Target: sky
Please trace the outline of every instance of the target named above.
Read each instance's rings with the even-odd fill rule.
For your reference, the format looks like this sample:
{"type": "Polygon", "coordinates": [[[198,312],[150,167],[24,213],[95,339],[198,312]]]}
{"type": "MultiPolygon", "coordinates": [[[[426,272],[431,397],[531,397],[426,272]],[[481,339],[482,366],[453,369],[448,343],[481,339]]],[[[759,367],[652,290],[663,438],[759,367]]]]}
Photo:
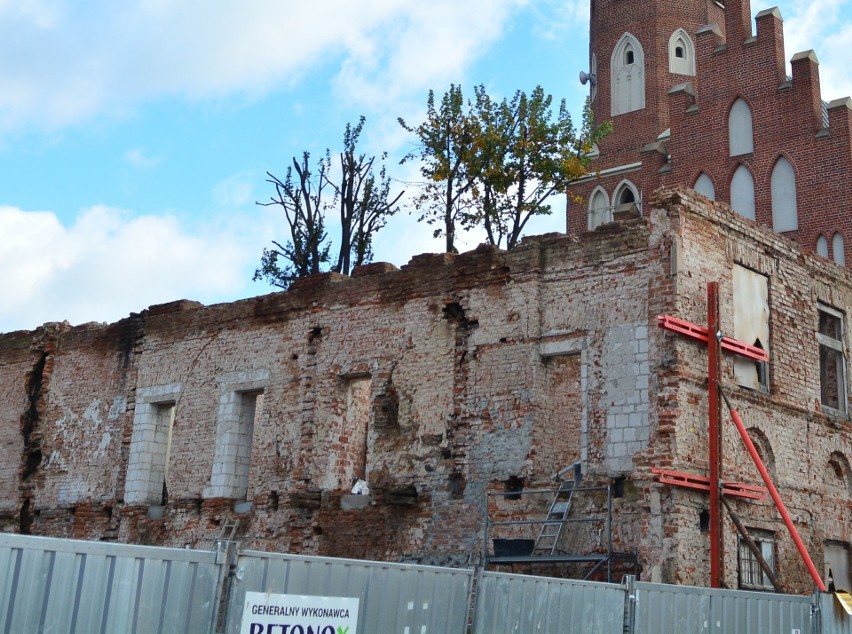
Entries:
{"type": "MultiPolygon", "coordinates": [[[[415,125],[423,118],[428,90],[441,94],[454,82],[472,94],[473,85],[484,84],[492,96],[505,96],[540,85],[579,116],[587,91],[576,77],[588,67],[588,0],[315,0],[306,3],[293,0],[87,0],[0,0],[0,332],[34,328],[49,321],[112,322],[156,304],[185,298],[211,304],[264,294],[276,289],[251,279],[265,245],[287,238],[282,212],[256,204],[274,194],[266,172],[282,177],[293,156],[339,149],[345,124],[367,117],[359,148],[369,154],[388,153],[387,168],[397,190],[415,191],[418,166],[398,160],[413,149],[413,139],[397,123],[398,116],[415,125]]],[[[852,75],[847,62],[852,43],[852,0],[787,0],[777,3],[785,20],[786,57],[813,47],[819,60],[825,100],[852,95],[852,75]]],[[[416,253],[441,251],[443,244],[406,206],[375,239],[375,260],[403,265],[416,253]]],[[[564,202],[555,200],[553,214],[529,223],[526,234],[564,230],[564,202]]],[[[482,235],[462,235],[460,249],[475,248],[482,235]]],[[[753,14],[772,5],[752,1],[753,14]]]]}

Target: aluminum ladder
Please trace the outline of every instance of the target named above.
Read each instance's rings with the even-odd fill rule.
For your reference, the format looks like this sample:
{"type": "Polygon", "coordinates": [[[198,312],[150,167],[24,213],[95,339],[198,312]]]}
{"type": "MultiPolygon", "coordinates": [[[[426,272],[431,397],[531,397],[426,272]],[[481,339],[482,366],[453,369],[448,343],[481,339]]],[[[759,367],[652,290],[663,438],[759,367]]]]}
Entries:
{"type": "Polygon", "coordinates": [[[575,480],[565,480],[560,483],[552,501],[547,515],[546,522],[541,525],[540,532],[532,553],[539,555],[554,555],[561,535],[565,520],[570,514],[575,484],[575,480]]]}

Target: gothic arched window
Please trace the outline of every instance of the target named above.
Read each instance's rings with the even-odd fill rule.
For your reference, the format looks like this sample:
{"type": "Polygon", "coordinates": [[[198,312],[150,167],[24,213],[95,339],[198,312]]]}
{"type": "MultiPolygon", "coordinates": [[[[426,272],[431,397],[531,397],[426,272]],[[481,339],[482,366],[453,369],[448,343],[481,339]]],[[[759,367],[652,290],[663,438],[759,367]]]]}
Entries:
{"type": "Polygon", "coordinates": [[[751,173],[746,166],[740,165],[735,172],[731,181],[730,191],[731,193],[731,207],[745,217],[755,221],[755,197],[754,182],[751,173]]]}
{"type": "Polygon", "coordinates": [[[601,225],[612,221],[612,210],[609,204],[608,196],[603,188],[598,187],[594,192],[590,198],[589,207],[589,220],[588,224],[589,230],[593,230],[601,225]]]}
{"type": "Polygon", "coordinates": [[[682,75],[695,76],[695,58],[693,42],[686,31],[682,29],[677,29],[671,36],[669,42],[669,72],[682,75]]]}
{"type": "Polygon", "coordinates": [[[695,191],[703,195],[709,199],[715,201],[715,188],[711,179],[706,173],[702,172],[698,177],[693,188],[695,191]]]}
{"type": "Polygon", "coordinates": [[[618,42],[612,54],[611,61],[611,115],[614,116],[645,108],[644,53],[639,41],[631,34],[625,33],[618,42]]]}
{"type": "Polygon", "coordinates": [[[728,123],[729,151],[729,156],[735,156],[752,153],[753,147],[752,114],[748,105],[742,98],[738,98],[734,103],[729,113],[728,123]]]}
{"type": "Polygon", "coordinates": [[[771,197],[773,229],[778,232],[794,231],[798,229],[796,189],[795,174],[792,166],[788,160],[782,156],[778,159],[771,175],[771,197]]]}

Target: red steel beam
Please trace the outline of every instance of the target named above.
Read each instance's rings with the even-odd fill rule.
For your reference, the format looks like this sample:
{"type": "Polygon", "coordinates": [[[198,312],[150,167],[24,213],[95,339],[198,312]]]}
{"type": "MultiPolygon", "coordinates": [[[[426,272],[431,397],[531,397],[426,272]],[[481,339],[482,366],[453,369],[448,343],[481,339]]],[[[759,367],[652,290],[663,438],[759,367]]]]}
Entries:
{"type": "Polygon", "coordinates": [[[815,584],[821,592],[827,592],[826,588],[813,563],[777,491],[766,468],[756,450],[738,413],[731,405],[726,396],[723,395],[735,425],[773,500],[780,513],[785,524],[815,584]]]}
{"type": "MultiPolygon", "coordinates": [[[[658,476],[657,480],[661,483],[681,487],[688,488],[704,492],[710,492],[710,479],[705,476],[689,474],[682,472],[653,468],[652,473],[658,476]]],[[[733,482],[723,482],[722,491],[725,496],[756,500],[762,500],[766,498],[766,489],[751,485],[733,482]]]]}
{"type": "MultiPolygon", "coordinates": [[[[708,329],[668,315],[662,315],[657,317],[659,327],[697,340],[706,343],[708,342],[708,329]]],[[[727,351],[757,361],[768,362],[768,354],[765,350],[728,337],[723,337],[721,341],[721,348],[727,351]]]]}
{"type": "Polygon", "coordinates": [[[719,286],[717,282],[709,282],[707,292],[708,325],[706,331],[709,335],[706,340],[708,347],[708,394],[709,485],[710,555],[710,586],[721,589],[724,577],[724,566],[720,502],[719,471],[722,463],[720,423],[720,410],[718,398],[718,388],[721,366],[721,352],[720,341],[715,335],[719,330],[719,286]]]}

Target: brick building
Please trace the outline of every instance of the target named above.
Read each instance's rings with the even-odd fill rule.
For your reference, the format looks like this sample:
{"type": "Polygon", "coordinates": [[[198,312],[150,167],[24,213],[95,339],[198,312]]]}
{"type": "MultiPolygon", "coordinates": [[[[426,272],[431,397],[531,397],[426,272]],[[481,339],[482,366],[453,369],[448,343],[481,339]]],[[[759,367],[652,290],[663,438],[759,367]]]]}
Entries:
{"type": "Polygon", "coordinates": [[[611,120],[615,131],[601,142],[591,168],[599,173],[572,188],[584,201],[569,204],[567,229],[577,234],[611,220],[614,214],[637,214],[656,188],[666,185],[691,186],[711,199],[729,202],[738,212],[798,241],[805,248],[844,265],[852,255],[847,201],[852,174],[852,101],[848,98],[822,102],[816,54],[811,50],[792,55],[792,77],[786,75],[782,16],[777,8],[760,11],[756,17],[756,36],[752,32],[750,0],[708,0],[628,2],[621,0],[592,0],[590,82],[593,109],[599,121],[611,120]]]}
{"type": "MultiPolygon", "coordinates": [[[[223,526],[239,520],[238,534],[249,547],[293,552],[462,565],[482,550],[486,492],[554,485],[553,474],[578,463],[584,483],[613,485],[612,548],[637,554],[643,579],[702,585],[707,584],[707,494],[658,483],[650,470],[660,467],[701,475],[707,472],[706,351],[700,344],[657,328],[657,315],[668,314],[699,323],[706,318],[706,282],[720,282],[723,332],[742,339],[759,336],[771,359],[766,369],[724,358],[723,385],[742,414],[818,566],[827,557],[840,577],[852,534],[846,356],[852,280],[844,267],[800,251],[796,243],[688,190],[671,190],[652,198],[643,217],[575,237],[552,234],[526,240],[510,253],[484,247],[464,255],[419,255],[400,270],[382,263],[361,267],[350,277],[327,274],[303,280],[286,292],[207,308],[187,300],[150,308],[112,325],[54,325],[0,336],[0,510],[2,531],[195,547],[209,546],[223,526]],[[370,496],[350,496],[353,477],[368,481],[370,496]]],[[[807,592],[812,585],[770,501],[731,501],[789,588],[807,592]]],[[[759,477],[730,425],[725,425],[723,479],[760,485],[759,477]]],[[[728,523],[724,533],[727,583],[733,587],[750,564],[728,523]]],[[[504,517],[542,519],[525,498],[496,503],[504,517]]],[[[588,530],[582,548],[599,553],[606,540],[597,525],[588,530]]],[[[748,576],[744,585],[762,586],[760,574],[748,576]]]]}
{"type": "MultiPolygon", "coordinates": [[[[707,351],[702,345],[658,328],[658,314],[705,324],[707,283],[720,283],[723,333],[769,351],[767,365],[725,356],[721,383],[745,421],[818,568],[831,567],[838,586],[849,585],[849,546],[852,541],[852,429],[849,425],[847,355],[852,279],[845,268],[843,205],[819,206],[849,183],[849,100],[822,105],[813,54],[795,56],[792,81],[784,76],[781,20],[776,11],[761,12],[752,39],[748,1],[641,2],[603,0],[592,2],[593,102],[600,119],[612,118],[616,131],[600,144],[596,175],[576,186],[589,203],[568,208],[568,234],[531,237],[509,253],[483,247],[466,255],[419,255],[401,269],[380,263],[360,267],[350,277],[328,274],[301,280],[286,292],[210,307],[186,300],[149,308],[114,324],[47,324],[35,331],[0,334],[0,531],[203,548],[237,520],[237,534],[249,548],[462,566],[493,546],[485,535],[485,517],[539,520],[548,510],[514,494],[521,488],[553,487],[555,474],[573,474],[612,493],[612,523],[587,524],[559,544],[570,551],[635,553],[642,579],[706,586],[709,567],[706,493],[660,483],[653,468],[703,475],[708,471],[707,351]],[[366,480],[370,495],[350,495],[354,479],[366,480]],[[651,191],[678,182],[704,193],[677,187],[651,191]]],[[[788,589],[808,593],[813,585],[770,501],[731,499],[731,503],[788,589]]],[[[723,534],[726,585],[763,589],[768,584],[727,520],[723,534]]],[[[759,477],[732,426],[724,425],[722,479],[760,485],[759,477]]],[[[517,527],[509,537],[535,538],[538,526],[517,527]]],[[[594,500],[578,505],[577,513],[593,513],[594,500]]]]}

